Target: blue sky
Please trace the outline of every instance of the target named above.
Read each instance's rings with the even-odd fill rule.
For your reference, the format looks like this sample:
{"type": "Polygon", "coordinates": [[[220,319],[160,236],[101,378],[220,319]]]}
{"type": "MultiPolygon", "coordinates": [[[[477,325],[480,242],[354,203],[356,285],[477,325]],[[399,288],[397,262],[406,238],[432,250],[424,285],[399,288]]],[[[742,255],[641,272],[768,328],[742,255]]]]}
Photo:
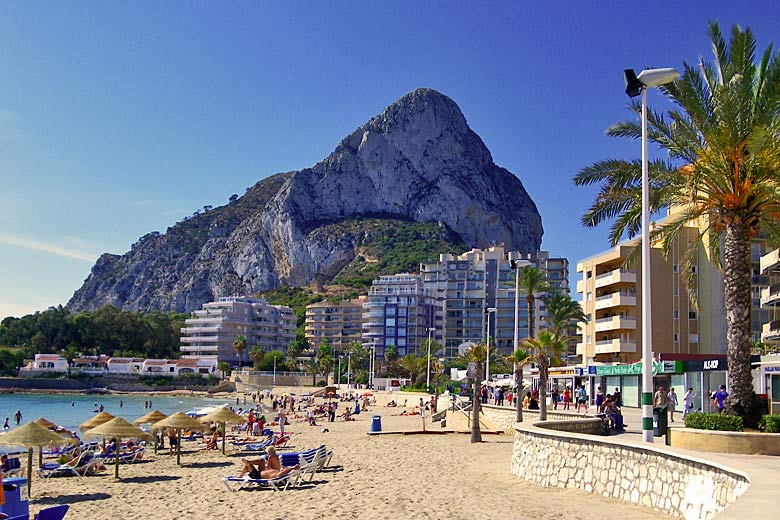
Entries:
{"type": "MultiPolygon", "coordinates": [[[[639,156],[639,144],[606,139],[603,131],[612,123],[629,116],[622,80],[622,69],[673,66],[711,56],[706,33],[706,21],[716,18],[727,31],[735,23],[754,28],[761,53],[771,41],[780,44],[777,31],[780,7],[776,2],[641,2],[326,2],[41,2],[5,1],[0,8],[0,316],[23,314],[66,302],[86,277],[101,252],[123,253],[144,233],[165,228],[205,205],[218,206],[269,174],[308,167],[325,157],[343,137],[405,93],[417,87],[432,87],[453,98],[491,151],[495,162],[518,175],[541,212],[545,231],[543,247],[574,262],[608,247],[605,229],[584,230],[578,221],[595,192],[572,186],[571,177],[591,162],[613,156],[639,156]]],[[[663,109],[659,95],[651,93],[650,104],[663,109]]]]}

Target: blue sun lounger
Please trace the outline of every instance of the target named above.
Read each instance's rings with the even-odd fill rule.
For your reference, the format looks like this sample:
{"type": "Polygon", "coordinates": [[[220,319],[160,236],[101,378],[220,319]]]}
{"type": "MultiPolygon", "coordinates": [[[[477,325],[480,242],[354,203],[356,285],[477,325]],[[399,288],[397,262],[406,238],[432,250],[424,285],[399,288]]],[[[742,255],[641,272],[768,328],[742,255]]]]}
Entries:
{"type": "Polygon", "coordinates": [[[238,477],[230,476],[223,478],[223,482],[227,489],[232,492],[236,492],[249,487],[269,487],[275,491],[281,491],[286,490],[291,484],[294,488],[296,486],[300,477],[300,471],[293,471],[284,476],[272,479],[253,479],[246,475],[243,477],[238,477]]]}

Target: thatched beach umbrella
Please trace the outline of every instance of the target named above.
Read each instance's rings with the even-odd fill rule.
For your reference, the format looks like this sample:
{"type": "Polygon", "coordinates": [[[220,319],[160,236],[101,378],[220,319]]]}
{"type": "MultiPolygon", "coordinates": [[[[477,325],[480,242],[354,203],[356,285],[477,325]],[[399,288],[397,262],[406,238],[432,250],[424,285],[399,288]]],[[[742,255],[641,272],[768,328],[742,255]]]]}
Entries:
{"type": "Polygon", "coordinates": [[[31,489],[32,471],[32,453],[34,446],[40,450],[44,446],[68,444],[78,442],[74,439],[68,439],[39,425],[34,422],[30,422],[11,431],[1,436],[0,437],[0,445],[23,446],[28,448],[28,466],[27,470],[28,478],[28,493],[31,489]]]}
{"type": "Polygon", "coordinates": [[[101,412],[96,415],[90,419],[86,421],[79,426],[79,430],[83,433],[89,430],[105,423],[115,418],[116,417],[107,412],[101,412]]]}
{"type": "MultiPolygon", "coordinates": [[[[147,424],[154,424],[168,417],[168,416],[157,410],[154,410],[135,420],[133,422],[134,425],[147,424]]],[[[155,453],[157,453],[158,447],[157,437],[158,436],[154,435],[154,447],[155,453]]]]}
{"type": "Polygon", "coordinates": [[[225,406],[208,414],[200,419],[201,422],[205,422],[212,423],[210,422],[220,423],[222,427],[222,453],[225,454],[225,440],[226,432],[225,423],[240,424],[246,423],[246,418],[235,413],[225,406]]]}
{"type": "Polygon", "coordinates": [[[58,427],[58,425],[44,418],[39,418],[32,422],[34,422],[39,425],[44,427],[45,428],[51,430],[58,427]]]}
{"type": "Polygon", "coordinates": [[[115,463],[115,478],[119,478],[119,441],[122,439],[131,439],[136,438],[142,440],[151,438],[150,434],[132,425],[122,418],[115,418],[87,431],[84,434],[85,438],[90,437],[105,438],[112,438],[116,439],[116,448],[114,453],[115,463]]]}
{"type": "Polygon", "coordinates": [[[177,431],[177,464],[180,464],[181,438],[181,433],[183,429],[192,430],[203,430],[208,428],[198,421],[181,412],[178,412],[152,425],[152,431],[160,431],[164,429],[173,429],[177,431]]]}

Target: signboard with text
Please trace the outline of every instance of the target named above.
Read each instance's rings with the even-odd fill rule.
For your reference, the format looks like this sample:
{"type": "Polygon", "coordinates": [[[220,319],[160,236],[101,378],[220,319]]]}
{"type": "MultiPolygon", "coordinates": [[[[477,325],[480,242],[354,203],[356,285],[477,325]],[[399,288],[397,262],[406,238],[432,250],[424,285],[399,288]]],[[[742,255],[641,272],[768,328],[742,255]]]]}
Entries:
{"type": "MultiPolygon", "coordinates": [[[[596,375],[607,376],[638,375],[642,375],[642,362],[628,365],[595,366],[596,375]]],[[[681,361],[659,361],[653,360],[653,364],[652,371],[653,375],[662,374],[669,374],[682,373],[683,369],[681,361]]]]}

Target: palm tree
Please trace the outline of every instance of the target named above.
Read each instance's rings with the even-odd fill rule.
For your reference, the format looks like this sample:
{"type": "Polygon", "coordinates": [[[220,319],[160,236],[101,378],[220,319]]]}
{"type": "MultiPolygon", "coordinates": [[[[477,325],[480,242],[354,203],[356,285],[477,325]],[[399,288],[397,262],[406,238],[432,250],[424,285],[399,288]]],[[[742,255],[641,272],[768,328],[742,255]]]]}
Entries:
{"type": "MultiPolygon", "coordinates": [[[[770,45],[756,64],[756,41],[751,28],[743,30],[736,24],[727,43],[717,22],[710,22],[708,30],[714,53],[714,62],[684,63],[684,72],[678,81],[659,88],[673,106],[666,115],[653,112],[648,113],[648,138],[669,153],[669,160],[655,160],[650,166],[650,211],[673,207],[680,209],[653,232],[653,242],[660,241],[667,253],[680,231],[691,221],[700,223],[697,247],[690,248],[683,265],[692,266],[700,245],[706,248],[712,261],[723,269],[727,328],[729,397],[726,404],[727,413],[745,416],[750,407],[753,391],[750,360],[751,330],[751,290],[750,238],[762,232],[775,242],[780,238],[780,165],[780,53],[773,54],[770,45]]],[[[612,219],[610,238],[614,246],[625,235],[632,237],[639,233],[641,222],[641,167],[639,161],[609,159],[584,168],[574,179],[576,185],[600,184],[600,192],[582,220],[585,226],[595,226],[612,219]]],[[[606,131],[610,136],[640,139],[641,127],[637,120],[617,123],[606,131]]],[[[692,269],[680,269],[693,281],[692,269]]],[[[631,108],[638,113],[642,108],[635,101],[631,108]]]]}
{"type": "Polygon", "coordinates": [[[481,342],[477,344],[473,344],[466,350],[462,356],[467,363],[474,363],[476,369],[474,373],[472,395],[471,443],[482,442],[481,432],[479,423],[480,411],[480,391],[481,375],[483,372],[483,363],[486,358],[487,352],[486,345],[481,342]]]}
{"type": "Polygon", "coordinates": [[[531,359],[538,365],[539,371],[539,385],[540,421],[545,421],[547,414],[547,406],[546,402],[548,373],[549,367],[552,363],[557,363],[560,359],[561,354],[566,350],[566,342],[558,338],[550,330],[544,330],[539,333],[537,338],[527,339],[524,345],[528,350],[531,359]]]}
{"type": "Polygon", "coordinates": [[[265,355],[265,351],[264,347],[260,346],[255,346],[249,349],[249,357],[254,363],[255,370],[262,370],[261,366],[263,363],[265,355]]]}
{"type": "Polygon", "coordinates": [[[516,412],[516,422],[523,422],[522,410],[523,386],[522,379],[523,367],[531,361],[531,356],[529,352],[521,347],[512,352],[512,354],[506,357],[506,363],[513,365],[516,384],[515,398],[516,412]]]}
{"type": "Polygon", "coordinates": [[[413,384],[416,384],[420,374],[424,372],[426,368],[426,360],[423,358],[419,358],[413,354],[408,354],[401,358],[398,362],[399,367],[407,373],[412,381],[413,384]]]}
{"type": "Polygon", "coordinates": [[[567,328],[581,322],[586,322],[587,318],[579,302],[573,300],[571,296],[555,292],[545,298],[545,305],[547,312],[546,322],[550,331],[554,334],[557,339],[563,340],[567,343],[574,338],[565,333],[567,328]]]}
{"type": "Polygon", "coordinates": [[[306,361],[303,365],[304,371],[312,375],[313,379],[312,386],[316,386],[316,377],[320,370],[319,364],[317,363],[316,359],[313,358],[306,361]]]}
{"type": "Polygon", "coordinates": [[[239,360],[238,368],[241,369],[241,362],[242,356],[244,351],[248,346],[246,338],[244,335],[237,335],[233,343],[233,348],[237,351],[238,355],[238,362],[239,360]]]}
{"type": "Polygon", "coordinates": [[[222,375],[222,379],[224,379],[229,375],[230,371],[230,367],[229,363],[223,361],[218,364],[218,369],[221,371],[222,375]]]}
{"type": "MultiPolygon", "coordinates": [[[[545,274],[542,269],[529,266],[525,266],[520,270],[519,285],[520,290],[526,294],[526,301],[528,310],[527,321],[528,338],[534,338],[534,333],[533,326],[535,323],[535,302],[536,294],[547,291],[551,288],[547,283],[545,274]]],[[[519,398],[516,403],[516,418],[517,422],[522,422],[522,393],[523,389],[522,380],[522,367],[515,367],[515,385],[519,398]]],[[[515,345],[515,349],[521,348],[519,345],[515,345]]]]}
{"type": "Polygon", "coordinates": [[[388,345],[384,351],[384,358],[387,363],[387,369],[389,375],[396,375],[397,373],[399,356],[395,345],[388,345]]]}

